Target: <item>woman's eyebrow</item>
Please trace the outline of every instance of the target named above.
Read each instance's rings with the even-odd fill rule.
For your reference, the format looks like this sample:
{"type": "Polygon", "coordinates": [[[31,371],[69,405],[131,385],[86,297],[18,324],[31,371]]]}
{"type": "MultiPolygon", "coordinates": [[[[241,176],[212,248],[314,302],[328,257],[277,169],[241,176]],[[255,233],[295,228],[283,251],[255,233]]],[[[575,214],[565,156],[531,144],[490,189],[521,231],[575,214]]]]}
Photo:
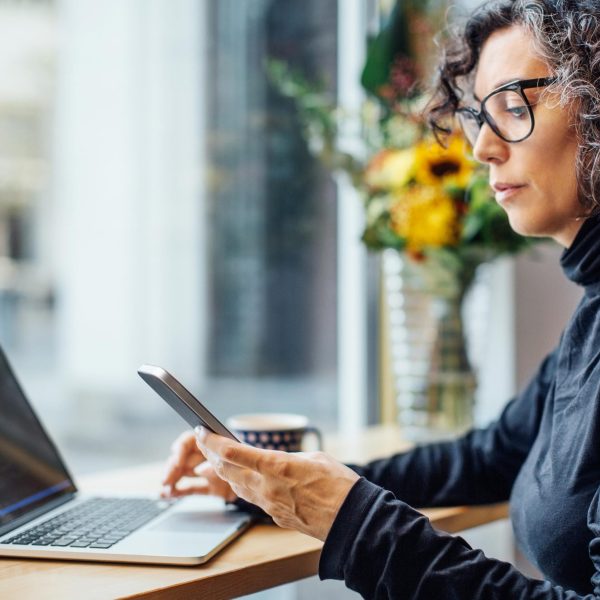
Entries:
{"type": "MultiPolygon", "coordinates": [[[[511,83],[516,81],[527,80],[529,77],[523,77],[516,76],[501,80],[494,84],[490,93],[506,84],[511,83]]],[[[473,96],[476,101],[481,102],[480,99],[474,91],[473,96]]]]}

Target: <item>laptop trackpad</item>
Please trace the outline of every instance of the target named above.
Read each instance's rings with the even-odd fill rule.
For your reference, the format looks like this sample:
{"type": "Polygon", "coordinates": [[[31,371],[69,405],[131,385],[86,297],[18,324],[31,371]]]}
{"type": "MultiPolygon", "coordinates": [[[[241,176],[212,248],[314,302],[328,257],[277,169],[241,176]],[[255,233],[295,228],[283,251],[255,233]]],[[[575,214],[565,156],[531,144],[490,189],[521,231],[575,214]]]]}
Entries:
{"type": "Polygon", "coordinates": [[[241,521],[239,513],[227,512],[221,509],[217,511],[175,511],[147,528],[146,531],[158,531],[191,532],[200,530],[209,533],[215,531],[222,531],[226,526],[238,523],[241,521]]]}
{"type": "Polygon", "coordinates": [[[223,546],[226,541],[236,536],[248,525],[249,517],[237,511],[223,509],[222,503],[209,503],[184,499],[169,512],[158,518],[156,522],[150,523],[117,544],[114,550],[120,553],[133,553],[140,556],[155,555],[182,557],[207,557],[213,554],[215,550],[223,546]]]}

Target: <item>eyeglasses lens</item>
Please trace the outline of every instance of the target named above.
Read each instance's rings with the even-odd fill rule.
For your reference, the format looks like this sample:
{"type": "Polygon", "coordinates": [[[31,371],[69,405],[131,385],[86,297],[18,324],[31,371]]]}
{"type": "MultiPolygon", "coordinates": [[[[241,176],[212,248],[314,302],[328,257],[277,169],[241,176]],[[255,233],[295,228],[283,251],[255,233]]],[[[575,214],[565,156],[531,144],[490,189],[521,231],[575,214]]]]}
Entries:
{"type": "MultiPolygon", "coordinates": [[[[531,133],[533,126],[531,111],[519,93],[509,90],[504,90],[489,97],[482,107],[486,121],[491,125],[493,130],[505,140],[511,142],[519,141],[525,138],[531,133]]],[[[477,118],[471,113],[467,111],[462,111],[457,114],[459,122],[469,143],[474,146],[477,140],[480,129],[480,124],[477,118]]]]}
{"type": "Polygon", "coordinates": [[[469,112],[465,111],[457,113],[458,120],[462,128],[464,134],[468,142],[473,146],[475,145],[480,129],[479,123],[474,115],[469,112]]]}
{"type": "Polygon", "coordinates": [[[532,125],[531,113],[526,103],[518,92],[506,90],[490,96],[486,102],[484,109],[487,113],[488,117],[492,120],[501,136],[508,141],[518,141],[524,138],[531,132],[532,125]]]}

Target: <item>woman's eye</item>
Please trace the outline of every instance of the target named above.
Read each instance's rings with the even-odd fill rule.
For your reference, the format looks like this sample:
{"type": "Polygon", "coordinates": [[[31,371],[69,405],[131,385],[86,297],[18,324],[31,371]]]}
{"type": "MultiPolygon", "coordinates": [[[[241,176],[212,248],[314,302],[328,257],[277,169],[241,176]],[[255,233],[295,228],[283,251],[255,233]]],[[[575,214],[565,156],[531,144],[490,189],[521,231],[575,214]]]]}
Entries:
{"type": "Polygon", "coordinates": [[[507,107],[506,110],[507,112],[516,117],[519,118],[525,117],[527,114],[527,110],[526,106],[517,106],[513,107],[507,107]]]}

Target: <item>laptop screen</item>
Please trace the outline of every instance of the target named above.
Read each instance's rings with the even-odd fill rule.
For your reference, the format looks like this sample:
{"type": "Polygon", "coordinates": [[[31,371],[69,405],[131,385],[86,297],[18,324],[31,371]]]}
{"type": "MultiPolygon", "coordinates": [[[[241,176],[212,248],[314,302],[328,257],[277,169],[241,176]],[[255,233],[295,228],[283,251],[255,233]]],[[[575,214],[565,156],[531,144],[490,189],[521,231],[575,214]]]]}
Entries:
{"type": "Polygon", "coordinates": [[[11,521],[55,498],[77,490],[56,449],[41,425],[15,377],[2,350],[0,350],[0,531],[5,530],[11,521]]]}

